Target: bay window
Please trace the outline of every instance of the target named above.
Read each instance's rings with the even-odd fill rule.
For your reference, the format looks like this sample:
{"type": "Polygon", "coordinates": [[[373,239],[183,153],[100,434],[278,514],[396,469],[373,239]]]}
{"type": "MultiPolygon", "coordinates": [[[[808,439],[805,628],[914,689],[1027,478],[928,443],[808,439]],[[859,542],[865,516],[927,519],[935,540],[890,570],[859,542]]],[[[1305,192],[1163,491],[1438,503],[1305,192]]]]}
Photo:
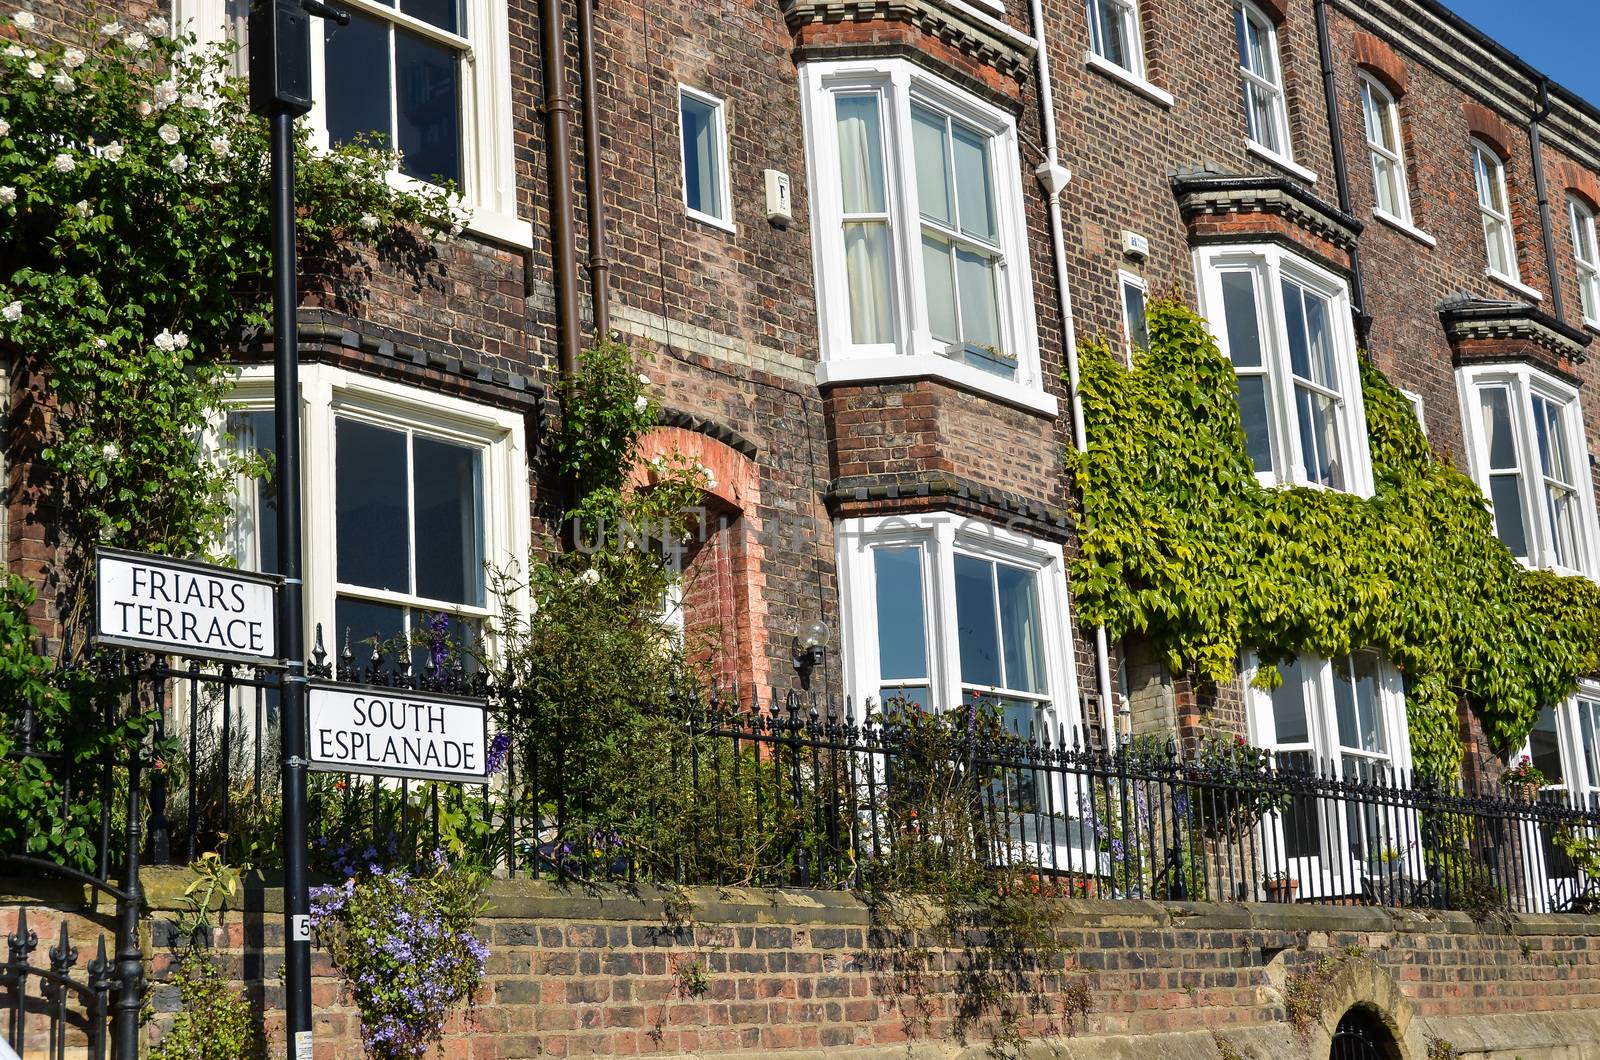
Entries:
{"type": "MultiPolygon", "coordinates": [[[[1409,773],[1411,762],[1400,673],[1377,652],[1365,650],[1332,660],[1300,655],[1278,665],[1280,684],[1269,692],[1249,682],[1249,726],[1252,742],[1273,751],[1278,768],[1284,772],[1360,784],[1397,785],[1409,773]]],[[[1414,812],[1378,805],[1379,800],[1352,801],[1308,794],[1295,796],[1285,809],[1269,816],[1264,870],[1270,875],[1283,873],[1299,881],[1301,898],[1360,893],[1368,881],[1382,876],[1387,884],[1397,874],[1420,879],[1422,866],[1418,825],[1414,812]]]]}
{"type": "MultiPolygon", "coordinates": [[[[531,224],[517,218],[514,148],[512,132],[509,22],[506,6],[489,0],[346,0],[338,6],[351,15],[349,26],[323,19],[311,32],[312,96],[316,103],[308,118],[313,145],[323,148],[364,138],[401,153],[394,180],[455,184],[469,215],[469,229],[516,246],[532,246],[531,224]]],[[[248,7],[229,0],[174,0],[173,26],[196,35],[198,45],[237,44],[242,56],[247,48],[247,25],[240,13],[248,7]]]]}
{"type": "Polygon", "coordinates": [[[1288,159],[1292,156],[1287,117],[1287,108],[1275,25],[1262,10],[1249,0],[1237,0],[1235,7],[1235,24],[1241,82],[1249,143],[1276,158],[1288,159]]]}
{"type": "MultiPolygon", "coordinates": [[[[1537,797],[1540,803],[1593,812],[1600,807],[1600,684],[1583,680],[1575,694],[1559,704],[1542,708],[1522,751],[1545,778],[1537,797]]],[[[1521,822],[1522,852],[1515,867],[1523,882],[1530,908],[1537,911],[1562,911],[1591,885],[1574,861],[1553,842],[1557,828],[1548,821],[1528,820],[1521,822]]]]}
{"type": "Polygon", "coordinates": [[[1239,403],[1247,451],[1262,482],[1319,486],[1364,495],[1372,493],[1371,475],[1347,285],[1343,280],[1277,246],[1211,246],[1197,251],[1203,312],[1237,372],[1239,403]]]}
{"type": "Polygon", "coordinates": [[[1496,534],[1516,557],[1533,566],[1593,576],[1597,572],[1594,504],[1581,411],[1575,387],[1527,365],[1481,365],[1463,368],[1458,372],[1466,423],[1470,468],[1491,506],[1496,534]]]}
{"type": "Polygon", "coordinates": [[[1362,76],[1360,86],[1364,125],[1374,182],[1374,209],[1382,216],[1408,226],[1413,223],[1406,172],[1398,105],[1388,89],[1369,76],[1362,76]]]}
{"type": "MultiPolygon", "coordinates": [[[[476,644],[491,613],[489,568],[518,564],[526,554],[529,529],[522,421],[515,414],[317,364],[302,369],[303,450],[320,458],[306,461],[304,478],[306,599],[308,628],[322,624],[329,652],[373,641],[391,643],[445,630],[458,644],[476,644]]],[[[276,563],[276,489],[270,478],[246,481],[236,500],[230,542],[236,561],[246,569],[274,570],[276,563]]],[[[226,424],[234,445],[246,450],[271,450],[273,421],[270,371],[248,367],[242,374],[226,424]]],[[[413,665],[421,666],[427,652],[413,650],[413,665]]]]}
{"type": "Polygon", "coordinates": [[[813,239],[823,354],[818,380],[925,375],[943,376],[983,393],[1042,407],[1024,224],[1016,130],[1012,117],[898,59],[873,62],[810,63],[802,67],[809,162],[816,217],[813,239]]]}
{"type": "Polygon", "coordinates": [[[1573,196],[1568,197],[1569,222],[1577,272],[1581,307],[1584,322],[1592,327],[1600,328],[1600,251],[1597,247],[1596,229],[1594,212],[1584,202],[1573,196]]]}
{"type": "Polygon", "coordinates": [[[1480,140],[1472,140],[1471,155],[1477,198],[1485,240],[1489,275],[1520,284],[1520,276],[1510,215],[1503,162],[1493,148],[1480,140]]]}

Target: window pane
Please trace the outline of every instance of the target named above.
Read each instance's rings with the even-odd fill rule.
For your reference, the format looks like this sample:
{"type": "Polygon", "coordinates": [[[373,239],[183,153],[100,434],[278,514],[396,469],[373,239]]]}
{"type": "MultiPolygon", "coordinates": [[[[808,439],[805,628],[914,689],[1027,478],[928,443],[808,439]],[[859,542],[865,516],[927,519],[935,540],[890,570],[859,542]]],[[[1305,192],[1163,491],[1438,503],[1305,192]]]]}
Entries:
{"type": "Polygon", "coordinates": [[[484,604],[484,580],[482,538],[482,488],[481,453],[476,449],[419,436],[414,439],[415,540],[418,554],[416,594],[427,598],[475,606],[484,604]]]}
{"type": "Polygon", "coordinates": [[[1240,46],[1240,64],[1251,72],[1267,80],[1272,80],[1267,46],[1262,27],[1240,6],[1236,11],[1238,33],[1240,46]]]}
{"type": "Polygon", "coordinates": [[[999,349],[1000,344],[997,303],[998,294],[993,259],[962,249],[956,249],[956,273],[960,299],[962,340],[976,346],[999,349]]]}
{"type": "Polygon", "coordinates": [[[325,87],[324,107],[329,139],[335,145],[345,143],[364,133],[379,135],[389,148],[396,147],[391,126],[391,87],[389,65],[390,32],[386,25],[377,19],[352,11],[350,25],[341,27],[331,19],[324,20],[325,48],[324,53],[325,87]]]}
{"type": "Polygon", "coordinates": [[[1338,390],[1333,365],[1332,340],[1329,327],[1328,306],[1326,299],[1285,280],[1282,287],[1292,369],[1296,375],[1330,389],[1338,390]]]}
{"type": "Polygon", "coordinates": [[[406,636],[405,611],[402,607],[343,597],[336,599],[335,622],[337,645],[335,652],[342,651],[348,637],[357,665],[364,667],[370,655],[372,641],[376,639],[380,646],[406,636]]]}
{"type": "Polygon", "coordinates": [[[1287,334],[1291,369],[1293,374],[1303,379],[1313,379],[1306,325],[1304,301],[1301,290],[1298,286],[1284,280],[1281,284],[1284,317],[1287,334]]]}
{"type": "MultiPolygon", "coordinates": [[[[1319,799],[1303,796],[1294,796],[1283,815],[1284,853],[1287,858],[1317,857],[1321,855],[1321,814],[1325,806],[1319,799]]],[[[1294,774],[1313,775],[1315,769],[1309,752],[1298,752],[1278,756],[1280,769],[1294,774]]]]}
{"type": "Polygon", "coordinates": [[[1306,681],[1312,674],[1299,659],[1278,665],[1282,683],[1270,693],[1272,698],[1277,746],[1310,743],[1307,706],[1306,681]]]}
{"type": "Polygon", "coordinates": [[[891,686],[879,688],[880,704],[902,706],[909,709],[914,706],[925,712],[932,708],[930,689],[925,686],[891,686]]]}
{"type": "Polygon", "coordinates": [[[1222,274],[1220,280],[1222,292],[1226,335],[1229,355],[1235,367],[1260,367],[1263,362],[1256,301],[1255,282],[1252,272],[1229,271],[1222,274]]]}
{"type": "Polygon", "coordinates": [[[999,564],[995,566],[999,601],[1004,667],[1006,687],[1016,691],[1044,693],[1046,689],[1037,578],[1034,572],[999,564]]]}
{"type": "Polygon", "coordinates": [[[1308,480],[1336,489],[1345,488],[1337,403],[1325,395],[1297,387],[1296,395],[1303,464],[1308,480]]]}
{"type": "Polygon", "coordinates": [[[892,343],[894,336],[893,311],[891,300],[891,264],[888,227],[885,223],[845,223],[844,233],[852,334],[855,344],[892,343]]]}
{"type": "Polygon", "coordinates": [[[928,677],[921,549],[916,547],[878,547],[873,550],[875,573],[876,605],[880,677],[886,681],[896,679],[924,679],[928,677]]]}
{"type": "Polygon", "coordinates": [[[1500,219],[1484,214],[1484,228],[1489,267],[1493,272],[1506,276],[1512,276],[1514,267],[1508,247],[1508,231],[1506,226],[1500,219]]]}
{"type": "Polygon", "coordinates": [[[1479,393],[1480,411],[1489,467],[1494,470],[1514,470],[1520,467],[1516,451],[1516,444],[1512,429],[1509,391],[1503,387],[1482,388],[1479,393]]]}
{"type": "Polygon", "coordinates": [[[846,214],[885,212],[885,184],[879,100],[876,95],[846,95],[836,97],[836,103],[843,203],[846,214]]]}
{"type": "Polygon", "coordinates": [[[1148,323],[1145,304],[1145,289],[1136,284],[1125,281],[1122,286],[1124,317],[1127,327],[1129,343],[1133,350],[1142,351],[1148,350],[1149,346],[1148,323]]]}
{"type": "Polygon", "coordinates": [[[450,32],[465,35],[458,0],[399,0],[402,12],[450,32]]]}
{"type": "Polygon", "coordinates": [[[1580,556],[1578,542],[1577,500],[1573,491],[1548,485],[1546,491],[1548,512],[1551,523],[1553,562],[1557,565],[1570,568],[1580,567],[1580,556]]]}
{"type": "Polygon", "coordinates": [[[724,215],[721,199],[721,182],[718,134],[717,108],[708,102],[680,93],[685,191],[685,203],[691,209],[721,219],[724,215]]]}
{"type": "Polygon", "coordinates": [[[461,184],[460,127],[461,104],[457,52],[448,47],[399,30],[395,34],[395,65],[398,87],[397,101],[398,145],[403,154],[401,172],[425,180],[461,184]]]}
{"type": "Polygon", "coordinates": [[[1335,703],[1340,746],[1356,750],[1381,754],[1388,750],[1382,720],[1377,656],[1370,652],[1357,652],[1333,664],[1335,703]]]}
{"type": "Polygon", "coordinates": [[[1597,727],[1600,727],[1600,704],[1588,699],[1580,698],[1577,702],[1580,741],[1582,745],[1582,756],[1587,775],[1583,780],[1584,786],[1589,788],[1600,787],[1600,739],[1597,739],[1597,727]]]}
{"type": "Polygon", "coordinates": [[[341,417],[336,424],[336,491],[337,577],[340,582],[386,590],[410,592],[406,434],[341,417]]]}
{"type": "Polygon", "coordinates": [[[961,232],[994,245],[998,240],[996,228],[987,137],[955,123],[952,148],[961,232]]]}
{"type": "Polygon", "coordinates": [[[913,150],[920,215],[949,227],[954,225],[953,199],[951,194],[948,159],[947,121],[944,117],[922,106],[912,105],[913,150]]]}
{"type": "Polygon", "coordinates": [[[1365,133],[1368,143],[1392,150],[1392,146],[1389,142],[1387,124],[1385,120],[1384,108],[1369,83],[1363,80],[1361,87],[1361,96],[1365,133]]]}
{"type": "Polygon", "coordinates": [[[1397,169],[1393,161],[1374,152],[1373,162],[1376,203],[1378,208],[1392,215],[1402,216],[1398,192],[1397,169]]]}
{"type": "Polygon", "coordinates": [[[1556,711],[1550,707],[1544,707],[1540,712],[1529,738],[1529,753],[1533,763],[1552,785],[1566,782],[1560,751],[1556,711]]]}
{"type": "Polygon", "coordinates": [[[1498,537],[1515,556],[1526,559],[1529,555],[1521,490],[1521,476],[1516,474],[1497,474],[1490,477],[1490,501],[1493,507],[1495,530],[1498,537]]]}
{"type": "Polygon", "coordinates": [[[1133,69],[1131,42],[1128,38],[1127,29],[1122,5],[1116,0],[1093,0],[1099,15],[1101,32],[1098,51],[1101,56],[1115,64],[1129,70],[1133,69]]]}
{"type": "Polygon", "coordinates": [[[993,577],[994,564],[966,556],[957,556],[954,560],[956,601],[961,678],[964,684],[997,687],[1001,685],[1000,655],[997,616],[995,612],[993,577]]]}
{"type": "Polygon", "coordinates": [[[925,291],[928,305],[930,331],[935,338],[946,343],[957,342],[960,336],[957,314],[952,249],[948,242],[925,234],[922,241],[925,291]]]}
{"type": "MultiPolygon", "coordinates": [[[[278,572],[277,521],[277,490],[275,477],[264,477],[251,481],[251,498],[242,502],[236,515],[235,559],[245,569],[267,572],[278,572]]],[[[241,453],[264,454],[270,458],[275,448],[275,413],[269,410],[229,413],[227,427],[236,449],[241,453]]]]}
{"type": "Polygon", "coordinates": [[[1270,91],[1257,84],[1245,82],[1244,90],[1250,139],[1269,151],[1281,154],[1285,151],[1275,114],[1277,97],[1270,91]]]}
{"type": "Polygon", "coordinates": [[[1540,396],[1534,396],[1532,400],[1536,434],[1542,471],[1546,476],[1571,486],[1574,481],[1568,452],[1567,439],[1561,423],[1561,405],[1540,396]]]}
{"type": "Polygon", "coordinates": [[[1267,381],[1263,375],[1239,376],[1239,400],[1242,424],[1246,437],[1247,451],[1257,472],[1270,472],[1274,470],[1272,451],[1267,381]]]}

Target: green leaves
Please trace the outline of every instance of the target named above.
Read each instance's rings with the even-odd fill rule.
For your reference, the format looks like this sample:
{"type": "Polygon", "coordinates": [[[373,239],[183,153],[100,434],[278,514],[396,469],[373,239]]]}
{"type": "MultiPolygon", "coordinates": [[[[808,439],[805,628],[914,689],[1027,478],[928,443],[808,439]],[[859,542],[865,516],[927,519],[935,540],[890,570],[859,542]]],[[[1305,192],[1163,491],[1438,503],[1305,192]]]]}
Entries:
{"type": "Polygon", "coordinates": [[[1303,652],[1331,658],[1363,646],[1381,649],[1406,675],[1413,754],[1419,769],[1453,773],[1461,757],[1455,706],[1462,697],[1479,713],[1491,743],[1503,750],[1522,744],[1540,706],[1568,696],[1578,676],[1594,669],[1600,637],[1600,590],[1590,581],[1524,569],[1495,538],[1481,491],[1470,478],[1434,460],[1407,401],[1371,365],[1362,364],[1362,385],[1377,494],[1370,500],[1330,491],[1259,486],[1244,447],[1234,372],[1200,318],[1180,304],[1162,300],[1149,306],[1151,350],[1129,371],[1101,344],[1079,351],[1090,452],[1068,454],[1080,491],[1081,554],[1072,567],[1075,599],[1084,619],[1121,635],[1148,635],[1175,670],[1193,669],[1204,681],[1230,681],[1243,651],[1254,649],[1266,663],[1303,652]]]}

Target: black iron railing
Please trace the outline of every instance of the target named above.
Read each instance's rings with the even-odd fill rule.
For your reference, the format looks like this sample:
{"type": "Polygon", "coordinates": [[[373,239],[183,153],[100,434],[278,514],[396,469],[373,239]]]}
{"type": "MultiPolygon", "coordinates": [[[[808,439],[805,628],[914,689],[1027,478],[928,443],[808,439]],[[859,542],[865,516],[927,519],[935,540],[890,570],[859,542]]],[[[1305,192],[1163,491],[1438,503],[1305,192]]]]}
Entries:
{"type": "Polygon", "coordinates": [[[57,943],[48,946],[42,963],[36,963],[40,940],[29,924],[25,907],[18,912],[15,930],[5,938],[6,958],[0,965],[0,1015],[4,1021],[3,1039],[19,1057],[42,1056],[51,1060],[64,1060],[69,1056],[83,1056],[91,1060],[105,1060],[107,1053],[107,1026],[113,989],[112,964],[107,958],[105,936],[100,936],[96,955],[79,970],[79,951],[70,940],[66,921],[61,922],[57,943]]]}

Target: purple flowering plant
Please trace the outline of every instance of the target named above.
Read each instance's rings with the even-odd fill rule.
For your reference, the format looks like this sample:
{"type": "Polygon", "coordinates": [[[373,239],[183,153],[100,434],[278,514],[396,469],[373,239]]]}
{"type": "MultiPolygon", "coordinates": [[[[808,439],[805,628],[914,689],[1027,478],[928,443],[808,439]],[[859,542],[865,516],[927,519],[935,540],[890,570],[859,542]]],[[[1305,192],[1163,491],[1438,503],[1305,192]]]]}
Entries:
{"type": "Polygon", "coordinates": [[[318,943],[328,951],[360,1016],[365,1053],[374,1060],[421,1060],[441,1038],[450,1012],[474,1005],[487,966],[488,948],[474,933],[475,921],[483,906],[483,875],[450,861],[442,851],[435,852],[424,871],[384,868],[376,849],[344,860],[348,873],[342,883],[313,889],[312,922],[318,943]]]}

